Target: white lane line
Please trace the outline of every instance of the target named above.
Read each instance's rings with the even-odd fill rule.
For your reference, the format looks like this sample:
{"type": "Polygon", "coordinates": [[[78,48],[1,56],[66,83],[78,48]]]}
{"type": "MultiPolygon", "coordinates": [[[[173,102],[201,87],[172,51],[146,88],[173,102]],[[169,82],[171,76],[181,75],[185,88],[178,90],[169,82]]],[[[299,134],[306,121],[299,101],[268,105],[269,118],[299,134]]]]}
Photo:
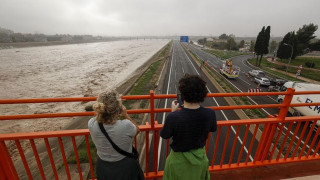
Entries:
{"type": "MultiPolygon", "coordinates": [[[[187,57],[189,61],[197,73],[199,75],[200,75],[199,73],[194,66],[190,59],[187,55],[185,51],[183,49],[183,51],[187,57]]],[[[223,115],[228,122],[229,120],[226,116],[224,112],[221,110],[220,110],[223,115]]],[[[214,97],[211,98],[214,100],[218,107],[220,106],[219,104],[214,97]]],[[[237,138],[238,140],[241,144],[242,146],[243,142],[239,136],[237,138]]],[[[234,133],[235,135],[236,133],[236,132],[233,126],[231,126],[231,128],[234,133]]],[[[244,149],[248,155],[248,150],[244,144],[244,149]]],[[[250,160],[253,161],[253,159],[251,155],[249,155],[250,160]]],[[[208,87],[207,88],[209,92],[210,94],[211,92],[208,87]]]]}
{"type": "Polygon", "coordinates": [[[241,61],[243,65],[244,65],[250,69],[253,69],[247,65],[242,61],[246,60],[244,59],[241,61]]]}
{"type": "Polygon", "coordinates": [[[239,77],[237,77],[245,83],[249,85],[251,85],[251,84],[239,77]]]}
{"type": "MultiPolygon", "coordinates": [[[[174,50],[173,45],[174,47],[174,42],[172,46],[172,51],[171,62],[169,76],[167,88],[167,90],[166,94],[169,94],[170,81],[171,81],[172,66],[173,58],[174,50]]],[[[160,137],[158,149],[158,169],[159,167],[160,158],[162,143],[162,138],[160,137]]],[[[165,118],[166,112],[164,112],[162,120],[162,124],[166,123],[165,122],[165,118]]],[[[164,108],[168,107],[167,106],[167,102],[168,100],[166,97],[165,102],[165,106],[164,108]]]]}
{"type": "MultiPolygon", "coordinates": [[[[205,51],[201,51],[203,50],[200,51],[207,55],[213,57],[211,58],[215,58],[213,59],[218,63],[220,60],[220,63],[223,63],[225,61],[212,54],[205,51]],[[218,61],[216,61],[217,59],[218,61]]],[[[220,66],[222,65],[220,64],[219,64],[220,66]]],[[[211,64],[213,64],[212,62],[211,64]]]]}
{"type": "Polygon", "coordinates": [[[278,101],[272,97],[268,95],[267,97],[274,101],[278,103],[278,101]]]}

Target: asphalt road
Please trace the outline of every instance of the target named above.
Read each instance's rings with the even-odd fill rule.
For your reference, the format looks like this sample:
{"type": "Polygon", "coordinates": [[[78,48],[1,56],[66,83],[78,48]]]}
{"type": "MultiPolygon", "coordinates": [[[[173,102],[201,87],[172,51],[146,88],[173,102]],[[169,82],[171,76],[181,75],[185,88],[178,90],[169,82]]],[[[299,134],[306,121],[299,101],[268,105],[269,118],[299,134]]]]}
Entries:
{"type": "MultiPolygon", "coordinates": [[[[233,65],[240,67],[241,70],[238,78],[234,79],[229,79],[225,77],[224,78],[237,89],[241,92],[248,92],[248,89],[256,89],[257,85],[252,77],[248,76],[249,71],[254,70],[247,63],[247,59],[254,57],[251,55],[245,55],[243,56],[239,56],[232,58],[233,65]]],[[[200,47],[188,44],[184,44],[189,47],[191,51],[197,55],[201,59],[209,62],[218,73],[220,67],[222,67],[223,61],[215,56],[202,50],[200,47]]],[[[254,104],[277,104],[276,96],[252,96],[247,98],[254,104]]],[[[261,109],[261,112],[267,115],[272,115],[279,114],[279,108],[273,108],[271,109],[261,109]]],[[[297,133],[295,137],[295,143],[297,142],[303,129],[304,123],[302,123],[299,128],[297,133]]],[[[303,139],[300,145],[302,147],[310,129],[309,126],[303,136],[303,139]]],[[[298,124],[294,124],[289,133],[293,136],[298,124]]],[[[260,86],[261,90],[266,93],[268,87],[260,86]]],[[[288,128],[288,124],[285,124],[283,135],[288,128]]],[[[306,150],[308,150],[311,143],[309,140],[306,150]]],[[[316,135],[314,131],[311,136],[311,140],[316,135]]],[[[275,77],[267,75],[267,78],[275,78],[275,77]]],[[[292,116],[289,112],[286,116],[292,116]]],[[[318,137],[316,142],[319,142],[320,138],[318,137]]]]}
{"type": "MultiPolygon", "coordinates": [[[[172,49],[172,56],[169,63],[164,85],[161,94],[178,94],[178,82],[181,77],[186,73],[193,74],[197,74],[201,76],[206,81],[209,92],[214,93],[218,93],[217,89],[213,86],[196,64],[191,59],[182,47],[180,42],[174,41],[172,49]]],[[[221,133],[216,156],[214,164],[220,164],[223,149],[228,128],[225,127],[221,129],[221,133]]],[[[232,147],[236,132],[237,127],[231,127],[230,133],[225,154],[223,161],[225,163],[229,162],[229,157],[231,153],[232,147]]],[[[239,119],[235,112],[231,110],[226,111],[216,111],[217,120],[221,121],[239,119]]],[[[166,140],[160,139],[160,145],[158,150],[159,156],[159,161],[158,170],[163,170],[165,162],[166,140]]],[[[241,127],[239,132],[240,137],[237,138],[234,155],[233,156],[232,163],[237,162],[245,130],[245,127],[241,127]]],[[[205,102],[201,105],[206,106],[224,106],[228,105],[224,98],[206,98],[205,102]]],[[[211,164],[214,149],[214,145],[217,133],[213,133],[210,138],[209,145],[208,154],[208,158],[211,164]]],[[[245,149],[242,154],[241,158],[241,162],[244,162],[247,155],[252,136],[250,131],[246,142],[245,149]]],[[[165,100],[161,100],[159,104],[158,108],[162,108],[164,107],[169,108],[173,99],[169,99],[165,100]]],[[[164,123],[165,118],[166,114],[162,113],[156,115],[156,120],[160,123],[164,123]]],[[[150,160],[153,161],[153,140],[151,144],[150,156],[150,160]]],[[[149,162],[149,168],[152,172],[153,168],[153,162],[149,162]]],[[[253,152],[255,152],[257,142],[255,141],[253,148],[253,152]]],[[[254,157],[254,153],[249,160],[254,157]]]]}

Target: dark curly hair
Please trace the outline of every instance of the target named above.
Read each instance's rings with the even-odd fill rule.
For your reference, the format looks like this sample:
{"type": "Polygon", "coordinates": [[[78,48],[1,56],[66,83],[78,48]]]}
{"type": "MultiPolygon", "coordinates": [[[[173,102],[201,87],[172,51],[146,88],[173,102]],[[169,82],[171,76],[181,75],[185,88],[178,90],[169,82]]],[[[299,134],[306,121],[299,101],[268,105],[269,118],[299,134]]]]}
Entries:
{"type": "Polygon", "coordinates": [[[185,102],[194,103],[198,103],[203,102],[208,92],[207,88],[206,87],[206,82],[198,75],[193,75],[185,74],[179,81],[179,90],[181,94],[181,99],[187,101],[185,102]]]}

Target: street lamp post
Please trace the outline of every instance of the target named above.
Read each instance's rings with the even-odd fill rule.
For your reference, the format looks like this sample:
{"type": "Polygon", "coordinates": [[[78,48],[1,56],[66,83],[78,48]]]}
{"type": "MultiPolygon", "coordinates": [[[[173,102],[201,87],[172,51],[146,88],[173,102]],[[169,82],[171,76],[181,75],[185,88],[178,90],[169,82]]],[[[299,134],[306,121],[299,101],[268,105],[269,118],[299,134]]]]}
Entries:
{"type": "Polygon", "coordinates": [[[287,75],[288,71],[287,73],[288,70],[288,66],[290,66],[291,61],[293,53],[293,46],[289,44],[285,43],[284,44],[284,45],[292,47],[291,48],[291,55],[289,60],[289,64],[287,65],[286,72],[287,75]]]}

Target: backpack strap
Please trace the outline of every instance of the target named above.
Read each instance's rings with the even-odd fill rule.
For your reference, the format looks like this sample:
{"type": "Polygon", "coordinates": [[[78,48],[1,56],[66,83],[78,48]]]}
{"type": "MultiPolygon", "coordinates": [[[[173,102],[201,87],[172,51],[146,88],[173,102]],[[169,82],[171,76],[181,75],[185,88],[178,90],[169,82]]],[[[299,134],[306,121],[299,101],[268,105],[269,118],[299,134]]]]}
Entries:
{"type": "Polygon", "coordinates": [[[102,132],[109,141],[114,149],[119,153],[130,158],[134,158],[134,157],[133,153],[130,153],[123,150],[118,147],[111,139],[108,135],[102,123],[98,123],[99,125],[99,127],[102,132]]]}

